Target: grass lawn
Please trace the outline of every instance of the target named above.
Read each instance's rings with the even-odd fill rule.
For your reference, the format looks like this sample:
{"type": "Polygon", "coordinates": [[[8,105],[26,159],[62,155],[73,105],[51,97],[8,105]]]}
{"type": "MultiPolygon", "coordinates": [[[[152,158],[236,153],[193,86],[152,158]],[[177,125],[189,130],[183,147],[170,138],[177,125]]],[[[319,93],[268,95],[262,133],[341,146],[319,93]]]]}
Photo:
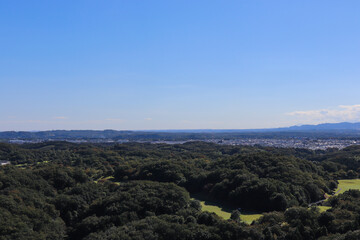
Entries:
{"type": "Polygon", "coordinates": [[[245,213],[242,213],[240,217],[242,221],[248,224],[250,224],[254,221],[259,219],[259,218],[263,216],[262,214],[252,213],[248,212],[250,213],[243,212],[245,213]]]}
{"type": "MultiPolygon", "coordinates": [[[[346,191],[351,189],[360,190],[360,179],[346,179],[342,180],[338,180],[339,184],[338,183],[338,187],[335,191],[335,194],[333,195],[337,195],[345,192],[346,191]]],[[[328,206],[319,206],[317,207],[321,210],[319,211],[322,212],[326,211],[332,207],[328,206]]]]}
{"type": "Polygon", "coordinates": [[[216,214],[221,217],[225,219],[230,219],[231,213],[230,211],[227,211],[216,205],[215,204],[203,201],[200,201],[202,207],[202,211],[214,212],[216,214]]]}
{"type": "MultiPolygon", "coordinates": [[[[205,211],[212,212],[225,219],[229,219],[231,215],[232,209],[220,206],[220,205],[212,202],[204,201],[201,200],[196,198],[192,198],[198,200],[199,200],[202,206],[202,211],[205,211]]],[[[335,195],[340,194],[350,189],[355,189],[360,190],[360,179],[348,179],[344,180],[338,180],[339,184],[338,183],[338,187],[335,192],[335,195]]],[[[262,215],[263,214],[255,213],[251,212],[241,211],[241,215],[240,217],[242,221],[248,224],[250,224],[255,220],[259,219],[262,215]]],[[[322,212],[326,211],[332,207],[326,206],[319,206],[317,207],[321,210],[319,211],[322,212]]]]}
{"type": "MultiPolygon", "coordinates": [[[[193,200],[197,200],[201,203],[202,209],[202,211],[205,211],[212,212],[225,219],[225,220],[230,219],[231,213],[233,209],[222,207],[218,204],[212,202],[206,201],[202,201],[198,199],[192,198],[193,200]]],[[[248,224],[250,224],[255,220],[259,219],[262,215],[262,214],[252,212],[240,211],[241,213],[240,219],[244,222],[248,224]]]]}
{"type": "Polygon", "coordinates": [[[324,212],[331,208],[330,206],[318,206],[318,207],[320,211],[321,212],[319,213],[324,212]]]}
{"type": "Polygon", "coordinates": [[[346,179],[344,180],[338,180],[339,184],[338,185],[338,187],[336,191],[335,190],[336,194],[340,194],[350,189],[353,189],[360,190],[360,179],[346,179]]]}

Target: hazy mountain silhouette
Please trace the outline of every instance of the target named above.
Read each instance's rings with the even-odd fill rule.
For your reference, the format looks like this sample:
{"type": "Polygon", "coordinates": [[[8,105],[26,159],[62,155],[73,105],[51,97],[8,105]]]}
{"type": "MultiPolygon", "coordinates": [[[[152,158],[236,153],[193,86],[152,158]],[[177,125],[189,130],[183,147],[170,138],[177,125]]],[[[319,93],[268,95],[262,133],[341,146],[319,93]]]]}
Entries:
{"type": "Polygon", "coordinates": [[[356,123],[343,122],[341,123],[326,123],[315,125],[307,125],[293,126],[281,128],[253,129],[196,129],[174,130],[159,130],[137,131],[95,130],[69,130],[37,131],[10,131],[0,132],[0,139],[26,139],[31,140],[35,139],[46,140],[81,139],[93,139],[136,140],[176,140],[221,138],[254,137],[266,137],[275,138],[284,136],[289,137],[300,136],[325,137],[360,135],[360,122],[356,123]]]}
{"type": "Polygon", "coordinates": [[[307,125],[293,126],[286,128],[280,128],[276,130],[285,130],[289,131],[293,130],[298,131],[331,131],[338,130],[336,131],[345,130],[360,130],[360,122],[354,123],[344,122],[340,122],[342,123],[326,123],[315,125],[307,125]]]}

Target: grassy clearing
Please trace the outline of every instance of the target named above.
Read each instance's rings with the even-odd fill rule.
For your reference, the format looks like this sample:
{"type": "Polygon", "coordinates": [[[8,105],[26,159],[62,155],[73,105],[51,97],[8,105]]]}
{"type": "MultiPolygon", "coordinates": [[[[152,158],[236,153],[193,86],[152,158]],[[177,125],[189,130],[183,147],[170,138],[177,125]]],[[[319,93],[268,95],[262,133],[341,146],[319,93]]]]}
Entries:
{"type": "Polygon", "coordinates": [[[242,213],[240,217],[242,221],[248,224],[250,224],[254,221],[259,219],[259,218],[263,216],[262,214],[254,213],[249,213],[251,212],[247,213],[245,212],[243,213],[242,213]]]}
{"type": "MultiPolygon", "coordinates": [[[[212,212],[221,217],[225,219],[225,220],[230,219],[231,213],[234,209],[229,208],[220,206],[221,205],[211,202],[207,201],[203,201],[195,198],[192,198],[192,200],[197,200],[201,203],[202,209],[202,211],[205,211],[212,212]]],[[[241,211],[241,214],[240,219],[244,222],[248,224],[250,224],[255,220],[259,219],[262,215],[263,214],[258,213],[243,211],[241,211]]]]}
{"type": "Polygon", "coordinates": [[[49,161],[41,161],[43,162],[39,162],[28,164],[30,163],[19,164],[14,165],[17,167],[23,168],[28,166],[32,166],[36,165],[49,163],[49,161]]]}
{"type": "MultiPolygon", "coordinates": [[[[339,184],[338,183],[338,187],[335,191],[335,195],[341,194],[351,189],[360,190],[360,179],[345,179],[343,180],[338,180],[339,184]]],[[[319,211],[322,212],[326,211],[332,207],[328,206],[319,206],[317,207],[321,210],[319,211]]],[[[330,198],[332,197],[330,196],[329,196],[330,198]]],[[[327,201],[326,199],[325,202],[327,201]]]]}
{"type": "Polygon", "coordinates": [[[36,164],[45,164],[50,162],[48,161],[45,161],[41,162],[36,162],[36,164]]]}
{"type": "Polygon", "coordinates": [[[202,208],[202,211],[214,212],[216,214],[221,217],[225,219],[230,219],[231,213],[229,210],[225,210],[218,206],[213,203],[205,202],[206,201],[201,201],[199,200],[201,204],[202,208]]]}
{"type": "Polygon", "coordinates": [[[102,182],[110,180],[113,180],[114,178],[114,176],[110,176],[106,177],[102,176],[100,178],[93,182],[97,182],[95,183],[100,182],[102,182]]]}
{"type": "Polygon", "coordinates": [[[340,194],[345,192],[346,191],[351,189],[360,190],[360,179],[347,179],[343,180],[338,180],[339,184],[338,185],[338,187],[336,191],[335,190],[336,194],[340,194]]]}
{"type": "Polygon", "coordinates": [[[318,206],[318,207],[320,211],[321,212],[319,213],[324,212],[331,208],[330,206],[318,206]]]}
{"type": "Polygon", "coordinates": [[[25,167],[29,164],[18,164],[14,166],[19,167],[22,168],[20,167],[25,167]]]}
{"type": "MultiPolygon", "coordinates": [[[[220,205],[212,202],[204,201],[201,200],[197,198],[192,198],[201,202],[202,210],[205,211],[212,212],[225,219],[230,219],[231,213],[233,209],[220,206],[220,205]]],[[[335,195],[340,194],[350,189],[355,189],[360,190],[360,179],[348,179],[344,180],[339,180],[338,183],[339,181],[338,187],[335,192],[335,195]]],[[[248,224],[250,224],[255,220],[259,219],[262,215],[262,214],[251,212],[245,212],[241,211],[241,217],[240,217],[242,221],[248,224]]],[[[320,212],[324,212],[331,208],[330,206],[318,206],[320,212]]]]}
{"type": "Polygon", "coordinates": [[[103,177],[98,178],[100,179],[94,180],[94,183],[100,183],[98,182],[103,183],[107,181],[110,181],[117,185],[120,185],[120,182],[116,182],[112,180],[114,180],[114,176],[110,176],[106,177],[102,176],[103,177]]]}

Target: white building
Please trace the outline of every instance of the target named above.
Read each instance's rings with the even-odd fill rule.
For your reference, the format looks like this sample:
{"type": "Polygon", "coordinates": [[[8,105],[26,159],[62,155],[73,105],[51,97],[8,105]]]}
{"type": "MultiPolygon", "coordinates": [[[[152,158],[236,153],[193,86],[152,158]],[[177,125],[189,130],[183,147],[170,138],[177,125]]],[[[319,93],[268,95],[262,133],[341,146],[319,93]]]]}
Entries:
{"type": "Polygon", "coordinates": [[[10,164],[10,161],[2,160],[0,160],[0,166],[2,166],[10,164]]]}

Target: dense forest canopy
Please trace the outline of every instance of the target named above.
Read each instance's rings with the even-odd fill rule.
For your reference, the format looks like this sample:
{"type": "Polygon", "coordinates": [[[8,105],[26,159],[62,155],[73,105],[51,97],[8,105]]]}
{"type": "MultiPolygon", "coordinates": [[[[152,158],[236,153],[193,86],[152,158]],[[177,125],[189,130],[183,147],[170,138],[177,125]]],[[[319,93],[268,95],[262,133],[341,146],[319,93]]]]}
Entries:
{"type": "Polygon", "coordinates": [[[0,167],[0,239],[266,239],[357,239],[360,219],[359,209],[360,191],[350,191],[332,198],[328,202],[333,208],[321,214],[316,207],[308,208],[309,204],[323,199],[325,193],[330,195],[337,186],[337,180],[347,178],[359,178],[360,147],[353,146],[340,150],[314,151],[305,149],[229,146],[198,142],[171,145],[142,143],[112,144],[75,144],[64,142],[44,142],[46,143],[16,145],[0,143],[0,160],[8,160],[11,164],[0,167]],[[198,201],[189,199],[191,194],[201,195],[203,198],[231,206],[235,209],[248,209],[264,212],[264,216],[250,225],[241,222],[241,215],[235,211],[230,220],[224,220],[212,213],[201,211],[201,206],[198,201]]]}

